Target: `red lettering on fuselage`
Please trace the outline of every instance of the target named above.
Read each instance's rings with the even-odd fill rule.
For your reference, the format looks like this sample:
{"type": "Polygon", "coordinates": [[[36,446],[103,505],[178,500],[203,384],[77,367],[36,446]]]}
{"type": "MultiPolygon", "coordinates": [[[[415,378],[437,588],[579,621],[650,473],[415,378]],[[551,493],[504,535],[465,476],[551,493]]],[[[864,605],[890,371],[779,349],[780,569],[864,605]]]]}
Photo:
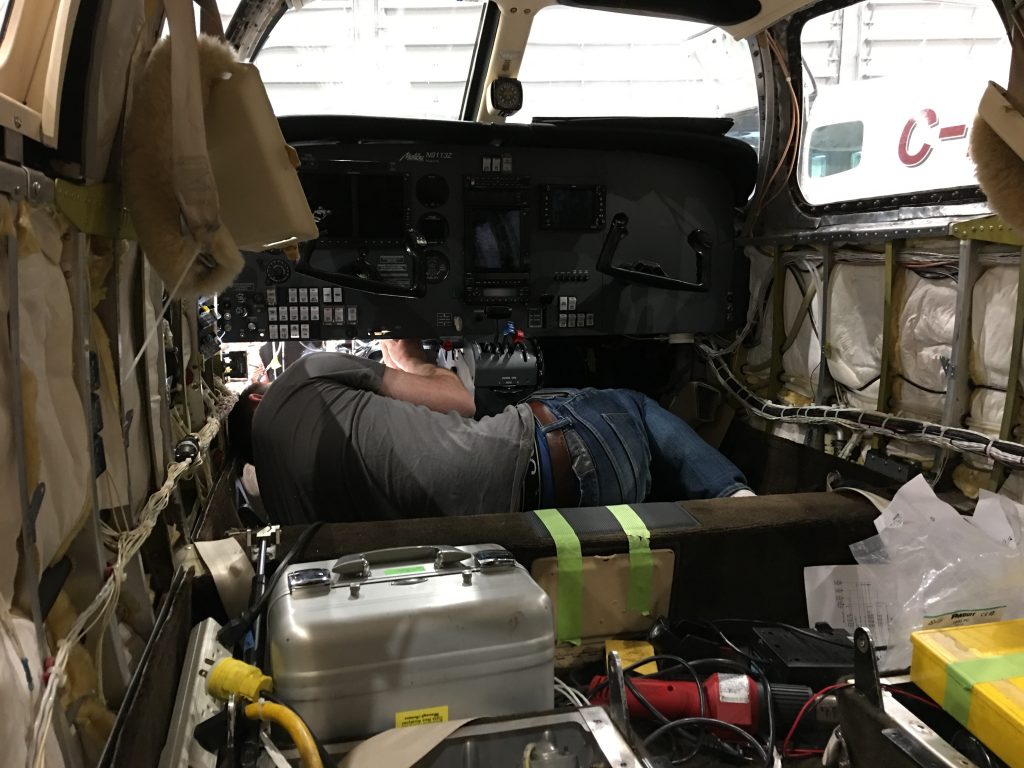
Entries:
{"type": "MultiPolygon", "coordinates": [[[[908,167],[917,167],[924,163],[931,154],[934,148],[927,140],[922,141],[915,151],[911,149],[915,133],[919,123],[923,122],[929,128],[936,128],[939,124],[938,116],[932,108],[924,108],[919,115],[911,118],[907,121],[902,131],[898,147],[898,155],[901,162],[908,167]]],[[[967,135],[968,129],[966,124],[960,124],[940,128],[938,132],[938,141],[964,139],[967,135]]]]}

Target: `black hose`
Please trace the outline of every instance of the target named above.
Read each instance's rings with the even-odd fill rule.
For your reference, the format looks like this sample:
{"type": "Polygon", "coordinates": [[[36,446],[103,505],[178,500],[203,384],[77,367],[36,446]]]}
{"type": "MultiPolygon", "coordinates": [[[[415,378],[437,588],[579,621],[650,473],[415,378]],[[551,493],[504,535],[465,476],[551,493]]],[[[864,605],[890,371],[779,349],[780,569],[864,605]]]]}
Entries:
{"type": "Polygon", "coordinates": [[[303,531],[287,553],[278,564],[273,575],[267,583],[265,588],[252,605],[237,617],[226,624],[218,633],[217,638],[220,643],[228,648],[234,648],[249,630],[257,616],[261,614],[277,584],[292,561],[301,555],[310,540],[323,523],[315,522],[303,531]]]}

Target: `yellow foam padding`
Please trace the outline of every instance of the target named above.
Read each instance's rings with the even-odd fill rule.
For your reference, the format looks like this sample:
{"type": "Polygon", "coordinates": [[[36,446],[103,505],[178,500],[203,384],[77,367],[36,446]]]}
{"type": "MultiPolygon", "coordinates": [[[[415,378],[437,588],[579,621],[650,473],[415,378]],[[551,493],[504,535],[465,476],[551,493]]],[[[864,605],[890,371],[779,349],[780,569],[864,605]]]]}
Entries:
{"type": "Polygon", "coordinates": [[[257,667],[232,658],[226,658],[217,663],[211,670],[207,679],[207,692],[219,700],[227,700],[233,693],[252,701],[258,700],[262,692],[273,692],[273,679],[266,675],[257,667]]]}
{"type": "MultiPolygon", "coordinates": [[[[612,651],[617,651],[623,667],[631,665],[655,654],[654,648],[651,644],[644,641],[605,639],[605,651],[606,655],[612,651]]],[[[658,671],[657,662],[651,661],[635,669],[635,674],[652,674],[658,671]]]]}
{"type": "Polygon", "coordinates": [[[1012,768],[1024,768],[1024,620],[1009,621],[921,631],[912,635],[913,651],[911,679],[956,718],[975,736],[1012,768]]]}

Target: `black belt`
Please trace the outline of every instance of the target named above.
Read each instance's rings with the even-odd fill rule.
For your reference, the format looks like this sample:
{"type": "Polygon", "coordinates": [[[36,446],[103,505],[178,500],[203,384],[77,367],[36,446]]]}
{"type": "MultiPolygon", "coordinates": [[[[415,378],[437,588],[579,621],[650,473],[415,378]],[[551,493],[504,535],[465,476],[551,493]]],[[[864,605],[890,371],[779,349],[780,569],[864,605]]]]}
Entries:
{"type": "MultiPolygon", "coordinates": [[[[551,471],[553,479],[552,497],[555,506],[574,507],[579,504],[579,493],[578,482],[572,467],[572,460],[562,429],[554,429],[544,434],[551,463],[551,471]]],[[[537,420],[543,427],[556,422],[554,414],[539,400],[529,400],[528,404],[537,420]]]]}

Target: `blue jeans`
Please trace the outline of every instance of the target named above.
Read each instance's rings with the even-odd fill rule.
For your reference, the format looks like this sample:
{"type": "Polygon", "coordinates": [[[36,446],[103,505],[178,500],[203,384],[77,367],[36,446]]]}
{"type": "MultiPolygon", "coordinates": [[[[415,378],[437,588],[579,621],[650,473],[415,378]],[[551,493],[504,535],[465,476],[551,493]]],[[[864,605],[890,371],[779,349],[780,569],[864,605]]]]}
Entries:
{"type": "MultiPolygon", "coordinates": [[[[748,487],[741,471],[730,461],[700,438],[689,425],[663,408],[650,397],[630,390],[585,388],[581,389],[539,390],[527,399],[541,401],[555,417],[555,421],[545,426],[537,425],[539,435],[562,428],[579,487],[579,506],[597,506],[645,501],[674,501],[728,496],[748,487]]],[[[550,468],[541,466],[542,477],[550,472],[550,468]]],[[[540,463],[544,463],[545,454],[542,450],[540,463]]]]}

